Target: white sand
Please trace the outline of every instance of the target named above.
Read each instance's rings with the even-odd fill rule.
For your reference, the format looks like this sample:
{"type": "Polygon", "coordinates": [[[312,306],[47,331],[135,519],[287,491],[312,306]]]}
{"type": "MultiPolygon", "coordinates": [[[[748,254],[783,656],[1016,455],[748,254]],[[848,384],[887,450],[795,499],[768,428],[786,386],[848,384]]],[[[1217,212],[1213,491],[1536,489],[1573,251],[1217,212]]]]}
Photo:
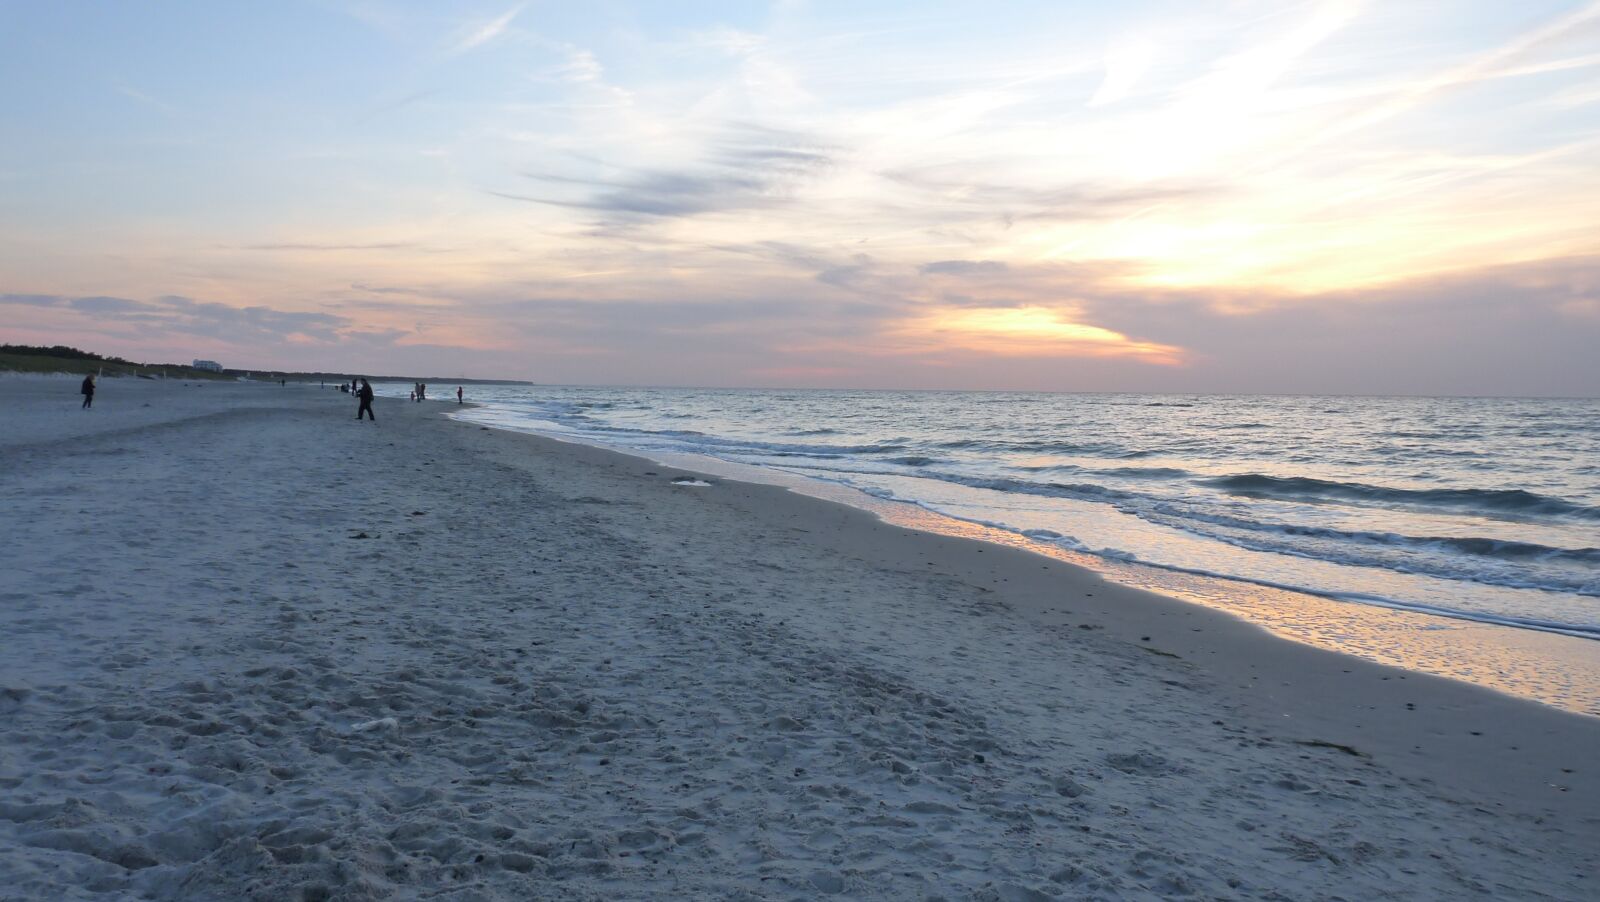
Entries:
{"type": "Polygon", "coordinates": [[[0,898],[449,899],[860,898],[1600,898],[1600,720],[1290,644],[1219,614],[1106,584],[1085,572],[1014,550],[894,529],[852,509],[740,482],[674,485],[685,473],[597,450],[487,430],[434,416],[447,405],[378,401],[378,424],[357,423],[349,396],[302,387],[103,383],[93,412],[79,411],[75,381],[3,380],[0,395],[0,898]]]}

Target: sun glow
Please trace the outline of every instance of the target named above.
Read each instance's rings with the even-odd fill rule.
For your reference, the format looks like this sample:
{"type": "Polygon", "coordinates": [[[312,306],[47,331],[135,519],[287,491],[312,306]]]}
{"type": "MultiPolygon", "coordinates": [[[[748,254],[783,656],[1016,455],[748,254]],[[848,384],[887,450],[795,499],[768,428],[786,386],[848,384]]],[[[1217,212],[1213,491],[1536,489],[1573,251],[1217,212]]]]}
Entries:
{"type": "Polygon", "coordinates": [[[1075,321],[1058,311],[1042,307],[980,308],[945,311],[915,323],[910,331],[949,346],[1006,356],[1128,357],[1159,364],[1176,365],[1183,361],[1183,349],[1174,346],[1136,340],[1116,331],[1075,321]]]}

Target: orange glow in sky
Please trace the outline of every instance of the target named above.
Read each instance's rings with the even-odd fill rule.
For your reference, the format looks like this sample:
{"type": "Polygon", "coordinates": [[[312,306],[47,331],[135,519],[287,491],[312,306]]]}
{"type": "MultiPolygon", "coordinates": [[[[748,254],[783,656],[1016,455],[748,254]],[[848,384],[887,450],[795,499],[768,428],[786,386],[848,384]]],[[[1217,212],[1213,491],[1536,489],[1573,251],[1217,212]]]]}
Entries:
{"type": "Polygon", "coordinates": [[[1164,365],[1176,365],[1182,362],[1182,348],[1132,340],[1116,331],[1072,321],[1056,311],[1038,307],[1016,308],[955,310],[937,314],[912,326],[908,331],[959,347],[1004,356],[1041,356],[1064,355],[1088,357],[1126,357],[1164,365]]]}
{"type": "Polygon", "coordinates": [[[948,0],[847,7],[791,3],[711,5],[617,4],[609,14],[501,1],[450,7],[409,0],[217,9],[198,17],[167,5],[113,4],[82,15],[60,4],[16,4],[0,33],[0,324],[6,341],[67,344],[144,360],[213,358],[245,366],[465,373],[571,383],[1549,394],[1600,393],[1600,319],[1593,312],[1600,276],[1600,0],[1386,4],[1348,0],[1175,5],[1022,2],[991,9],[948,0]]]}

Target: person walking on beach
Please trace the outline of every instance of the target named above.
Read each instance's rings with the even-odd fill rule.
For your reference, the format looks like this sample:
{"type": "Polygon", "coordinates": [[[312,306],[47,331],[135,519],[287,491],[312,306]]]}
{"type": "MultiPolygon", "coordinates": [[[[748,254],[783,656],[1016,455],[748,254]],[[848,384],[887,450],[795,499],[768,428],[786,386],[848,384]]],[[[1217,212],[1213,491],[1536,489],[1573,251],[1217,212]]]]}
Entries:
{"type": "Polygon", "coordinates": [[[463,388],[459,385],[457,389],[458,404],[464,403],[463,398],[463,388]]]}
{"type": "Polygon", "coordinates": [[[359,405],[357,417],[358,422],[364,414],[375,422],[375,415],[372,409],[372,403],[374,395],[372,388],[366,379],[361,379],[358,393],[359,405]]]}
{"type": "Polygon", "coordinates": [[[92,406],[93,397],[95,390],[94,376],[91,374],[86,376],[82,383],[80,390],[83,396],[82,409],[90,409],[92,406]]]}

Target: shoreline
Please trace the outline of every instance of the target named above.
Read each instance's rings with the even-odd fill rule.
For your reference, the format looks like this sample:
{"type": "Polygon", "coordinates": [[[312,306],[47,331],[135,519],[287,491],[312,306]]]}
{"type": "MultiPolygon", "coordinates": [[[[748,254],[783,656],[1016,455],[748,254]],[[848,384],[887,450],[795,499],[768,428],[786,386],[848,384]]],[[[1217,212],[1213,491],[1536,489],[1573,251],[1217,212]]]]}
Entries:
{"type": "Polygon", "coordinates": [[[969,538],[995,546],[1016,549],[1093,572],[1120,585],[1223,613],[1295,643],[1418,674],[1446,678],[1581,715],[1600,717],[1600,657],[1592,637],[1342,599],[1295,588],[1116,559],[1031,540],[1017,533],[934,511],[912,502],[872,496],[843,484],[706,456],[667,452],[653,453],[477,420],[469,415],[462,420],[502,431],[599,449],[716,478],[784,488],[799,494],[866,511],[889,524],[933,534],[969,538]]]}
{"type": "MultiPolygon", "coordinates": [[[[799,492],[781,484],[750,482],[682,464],[665,463],[630,451],[472,423],[533,444],[532,454],[545,455],[576,449],[594,453],[602,466],[667,476],[711,478],[714,486],[736,485],[751,497],[737,509],[742,517],[759,518],[763,507],[782,509],[788,497],[819,506],[818,515],[852,527],[837,545],[846,549],[860,533],[899,532],[906,546],[893,548],[898,563],[908,566],[925,554],[915,546],[923,540],[939,548],[930,572],[985,585],[986,591],[1001,592],[1014,611],[1051,630],[1093,627],[1155,657],[1167,657],[1207,671],[1235,705],[1260,708],[1261,722],[1283,730],[1285,718],[1300,742],[1326,742],[1362,751],[1380,747],[1391,762],[1409,761],[1414,777],[1429,780],[1432,763],[1447,758],[1464,771],[1461,786],[1479,786],[1510,799],[1552,790],[1563,793],[1576,789],[1600,803],[1600,768],[1568,768],[1573,759],[1565,750],[1544,749],[1553,754],[1520,780],[1529,764],[1520,745],[1482,746],[1465,755],[1455,742],[1490,735],[1480,727],[1492,722],[1499,737],[1557,735],[1565,722],[1580,724],[1600,744],[1600,715],[1543,703],[1492,687],[1373,661],[1357,654],[1297,641],[1229,610],[1108,579],[1100,570],[1037,548],[945,532],[921,522],[887,522],[871,509],[799,492]],[[1097,589],[1075,600],[1070,610],[1057,606],[1063,567],[1068,579],[1097,589]],[[1406,683],[1406,698],[1387,706],[1373,703],[1390,689],[1384,683],[1406,683]],[[1404,724],[1408,718],[1429,741],[1419,742],[1404,724]]],[[[1483,628],[1579,642],[1588,640],[1476,622],[1483,628]]]]}
{"type": "Polygon", "coordinates": [[[1031,552],[896,526],[836,503],[714,476],[706,487],[673,484],[691,472],[615,451],[463,423],[428,405],[382,403],[377,424],[351,424],[352,406],[335,393],[253,386],[107,393],[89,421],[0,387],[12,432],[0,439],[0,498],[23,514],[31,539],[0,549],[0,630],[15,653],[0,663],[0,869],[23,894],[270,895],[316,885],[337,896],[454,891],[513,898],[818,895],[1055,897],[1452,895],[1586,897],[1596,862],[1599,721],[1443,678],[1395,670],[1281,639],[1222,612],[1130,588],[1031,552]]]}

